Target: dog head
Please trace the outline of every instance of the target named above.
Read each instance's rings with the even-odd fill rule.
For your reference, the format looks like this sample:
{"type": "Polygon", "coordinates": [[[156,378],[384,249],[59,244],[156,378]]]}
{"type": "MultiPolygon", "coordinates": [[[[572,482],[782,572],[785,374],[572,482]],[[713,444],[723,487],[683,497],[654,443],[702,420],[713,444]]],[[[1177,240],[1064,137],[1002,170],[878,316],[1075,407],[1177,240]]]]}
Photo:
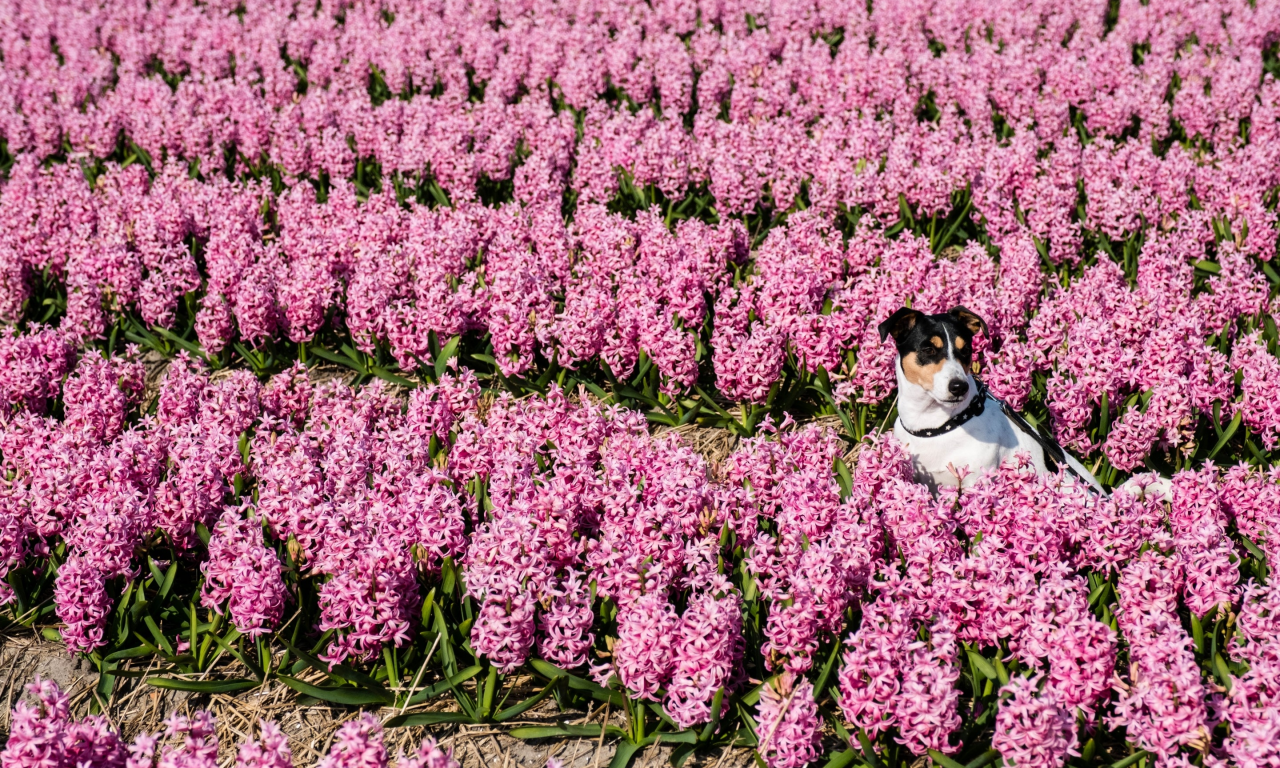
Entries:
{"type": "Polygon", "coordinates": [[[977,333],[986,331],[985,323],[979,316],[963,307],[958,306],[946,313],[930,315],[905,307],[898,310],[877,327],[882,341],[892,336],[898,352],[900,387],[916,387],[948,410],[962,406],[976,388],[971,374],[973,337],[977,333]]]}

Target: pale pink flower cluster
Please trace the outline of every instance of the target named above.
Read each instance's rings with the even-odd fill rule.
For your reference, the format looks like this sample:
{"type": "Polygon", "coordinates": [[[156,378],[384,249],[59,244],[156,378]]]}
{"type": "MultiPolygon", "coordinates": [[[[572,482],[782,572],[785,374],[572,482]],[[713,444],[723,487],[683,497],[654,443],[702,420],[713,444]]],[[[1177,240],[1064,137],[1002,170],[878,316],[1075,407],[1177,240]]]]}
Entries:
{"type": "MultiPolygon", "coordinates": [[[[0,766],[7,768],[213,768],[218,765],[219,742],[213,716],[200,709],[190,716],[173,714],[165,722],[165,730],[159,734],[141,733],[131,742],[125,742],[101,715],[77,720],[71,715],[68,697],[54,683],[37,678],[28,688],[34,702],[19,701],[14,707],[9,739],[0,755],[0,766]]],[[[382,727],[371,715],[365,714],[339,729],[327,756],[317,766],[323,768],[460,768],[450,749],[442,749],[432,737],[426,737],[411,754],[402,754],[392,763],[382,739],[382,727]]],[[[240,744],[235,761],[236,768],[293,768],[293,757],[286,735],[271,721],[261,721],[259,738],[248,737],[240,744]]]]}
{"type": "Polygon", "coordinates": [[[1037,689],[1042,677],[1038,674],[1030,677],[1015,677],[1001,690],[1007,697],[1002,700],[997,714],[995,735],[992,740],[992,748],[1000,752],[1006,764],[1028,768],[1032,766],[1062,766],[1067,757],[1078,755],[1075,718],[1069,709],[1063,707],[1052,691],[1037,689]]]}
{"type": "Polygon", "coordinates": [[[1183,574],[1176,556],[1168,552],[1170,541],[1160,540],[1125,567],[1118,586],[1120,627],[1128,643],[1130,658],[1130,674],[1126,682],[1116,682],[1120,692],[1113,716],[1109,720],[1113,726],[1125,726],[1129,738],[1164,761],[1173,758],[1182,747],[1208,741],[1207,693],[1192,648],[1193,640],[1182,627],[1177,614],[1178,593],[1183,574]]]}
{"type": "Polygon", "coordinates": [[[806,678],[794,676],[789,672],[784,672],[773,682],[766,683],[761,689],[758,715],[760,744],[757,749],[771,768],[802,768],[818,757],[822,722],[814,697],[813,685],[806,678]]]}
{"type": "Polygon", "coordinates": [[[1280,594],[1273,582],[1265,587],[1250,580],[1245,588],[1238,620],[1238,630],[1231,653],[1234,658],[1248,664],[1248,671],[1231,679],[1231,689],[1219,706],[1217,716],[1230,724],[1230,736],[1223,742],[1223,752],[1237,765],[1258,768],[1280,761],[1280,647],[1276,646],[1280,633],[1280,594]]]}
{"type": "Polygon", "coordinates": [[[208,545],[208,560],[201,566],[205,576],[201,603],[222,613],[224,603],[234,626],[246,637],[251,639],[267,634],[277,627],[282,618],[287,596],[282,576],[282,565],[276,552],[264,543],[262,523],[249,509],[227,507],[214,529],[208,545]]]}
{"type": "Polygon", "coordinates": [[[428,736],[420,743],[419,748],[409,755],[402,754],[392,763],[382,737],[383,727],[371,714],[365,713],[358,718],[342,726],[335,735],[329,754],[317,764],[317,768],[408,768],[459,768],[459,763],[453,758],[451,749],[441,749],[433,738],[428,736]]]}

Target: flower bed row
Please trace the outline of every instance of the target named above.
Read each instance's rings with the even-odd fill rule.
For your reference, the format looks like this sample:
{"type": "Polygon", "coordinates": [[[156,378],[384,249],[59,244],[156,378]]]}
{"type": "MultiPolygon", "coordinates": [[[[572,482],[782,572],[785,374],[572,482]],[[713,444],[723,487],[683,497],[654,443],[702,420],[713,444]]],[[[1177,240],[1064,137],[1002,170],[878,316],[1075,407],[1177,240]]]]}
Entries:
{"type": "MultiPolygon", "coordinates": [[[[400,220],[405,239],[361,254],[341,268],[349,277],[336,283],[327,268],[302,268],[296,279],[276,282],[271,270],[248,265],[243,275],[217,257],[211,244],[204,253],[210,293],[169,297],[194,311],[173,331],[160,318],[134,315],[126,297],[146,295],[146,284],[124,281],[88,303],[73,289],[56,332],[34,323],[0,340],[0,394],[12,407],[47,408],[49,385],[60,377],[78,345],[121,351],[131,339],[169,356],[183,349],[218,366],[238,361],[265,376],[297,359],[334,361],[406,386],[433,375],[453,357],[519,392],[577,380],[671,426],[695,422],[729,426],[749,435],[763,413],[846,411],[851,435],[861,436],[886,412],[893,385],[893,348],[880,340],[874,325],[906,302],[927,312],[962,304],[988,320],[977,358],[993,391],[1052,425],[1062,443],[1085,455],[1100,449],[1107,471],[1131,472],[1153,456],[1167,472],[1207,458],[1225,428],[1244,426],[1231,450],[1254,461],[1280,437],[1280,413],[1275,412],[1277,330],[1269,315],[1274,281],[1230,239],[1215,240],[1205,215],[1192,210],[1167,228],[1139,233],[1125,265],[1103,256],[1047,275],[1029,237],[994,250],[976,241],[940,256],[919,235],[858,229],[847,243],[838,231],[805,212],[774,228],[748,260],[741,226],[684,221],[671,232],[658,217],[643,212],[633,221],[599,207],[579,210],[572,236],[561,228],[555,237],[539,227],[562,227],[561,219],[535,219],[509,209],[382,210],[370,201],[350,219],[374,227],[400,220]],[[448,245],[452,265],[406,256],[425,244],[448,245]]],[[[111,263],[97,261],[93,274],[122,275],[111,263]]],[[[316,247],[334,259],[343,252],[316,247]]]]}
{"type": "MultiPolygon", "coordinates": [[[[298,366],[261,385],[248,370],[211,378],[184,355],[165,374],[152,414],[132,416],[143,383],[140,363],[89,354],[61,388],[61,420],[22,412],[6,423],[0,443],[6,463],[3,517],[8,608],[16,622],[39,626],[56,617],[58,637],[97,663],[104,695],[135,659],[155,659],[151,684],[206,692],[246,690],[276,678],[308,697],[353,705],[413,706],[451,694],[453,711],[407,712],[389,725],[509,721],[552,695],[564,706],[593,697],[627,712],[621,760],[659,739],[684,753],[729,743],[754,747],[769,766],[801,766],[819,758],[827,728],[849,745],[833,760],[904,765],[923,754],[946,766],[1003,757],[1007,765],[1060,765],[1072,754],[1109,764],[1138,749],[1157,765],[1258,760],[1274,751],[1277,595],[1267,564],[1279,556],[1280,492],[1274,477],[1243,465],[1177,473],[1171,505],[1127,493],[1100,498],[1056,476],[1039,477],[1012,463],[966,491],[933,497],[912,479],[907,456],[887,436],[860,444],[856,457],[830,427],[770,423],[714,467],[671,432],[651,435],[642,414],[552,388],[543,396],[485,395],[466,369],[399,397],[380,380],[357,390],[335,381],[315,387],[298,366]],[[532,698],[510,703],[505,692],[516,673],[534,674],[545,686],[532,698]],[[189,681],[234,659],[244,677],[189,681]],[[298,678],[310,669],[327,676],[321,686],[298,678]]],[[[532,738],[581,733],[570,727],[517,729],[532,738]]]]}

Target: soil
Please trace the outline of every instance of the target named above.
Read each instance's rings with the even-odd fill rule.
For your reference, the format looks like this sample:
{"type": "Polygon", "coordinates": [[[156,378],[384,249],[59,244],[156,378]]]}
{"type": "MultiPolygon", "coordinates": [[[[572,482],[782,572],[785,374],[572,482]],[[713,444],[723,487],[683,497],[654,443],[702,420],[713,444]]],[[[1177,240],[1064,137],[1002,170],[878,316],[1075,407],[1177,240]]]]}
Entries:
{"type": "MultiPolygon", "coordinates": [[[[359,716],[359,709],[334,706],[304,706],[293,691],[276,680],[249,692],[233,695],[199,695],[159,689],[122,678],[117,691],[105,706],[105,714],[115,728],[131,740],[138,732],[162,732],[165,720],[171,713],[188,714],[203,708],[215,714],[221,746],[218,765],[230,768],[235,763],[235,746],[249,736],[257,736],[260,719],[273,719],[290,738],[296,767],[313,766],[328,752],[334,734],[342,724],[359,716]]],[[[519,726],[599,723],[607,717],[613,725],[626,725],[618,714],[598,707],[591,712],[560,712],[549,698],[518,721],[501,725],[447,725],[388,729],[384,735],[390,754],[411,750],[428,734],[450,749],[463,768],[540,768],[553,756],[566,768],[606,768],[613,757],[617,739],[560,738],[525,741],[507,735],[511,729],[519,726]]],[[[0,715],[0,741],[7,740],[13,704],[30,698],[24,687],[38,676],[55,682],[70,696],[72,711],[78,718],[89,713],[97,677],[91,663],[69,654],[62,645],[27,633],[0,636],[0,696],[5,700],[0,715]]],[[[743,768],[753,764],[750,750],[738,748],[696,754],[683,763],[690,768],[743,768]]],[[[638,754],[634,768],[657,768],[668,764],[672,749],[659,743],[638,754]]],[[[401,712],[386,707],[372,714],[383,722],[401,712]]],[[[452,709],[440,699],[415,711],[452,709]]]]}

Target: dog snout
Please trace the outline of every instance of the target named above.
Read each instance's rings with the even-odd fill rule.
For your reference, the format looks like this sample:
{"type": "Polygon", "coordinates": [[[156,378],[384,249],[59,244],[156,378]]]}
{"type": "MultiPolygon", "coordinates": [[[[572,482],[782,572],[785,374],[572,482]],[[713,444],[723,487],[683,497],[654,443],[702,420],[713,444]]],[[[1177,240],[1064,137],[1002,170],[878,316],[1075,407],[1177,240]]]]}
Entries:
{"type": "Polygon", "coordinates": [[[948,385],[949,393],[956,399],[962,398],[969,391],[969,384],[967,380],[963,379],[952,379],[948,385]]]}

